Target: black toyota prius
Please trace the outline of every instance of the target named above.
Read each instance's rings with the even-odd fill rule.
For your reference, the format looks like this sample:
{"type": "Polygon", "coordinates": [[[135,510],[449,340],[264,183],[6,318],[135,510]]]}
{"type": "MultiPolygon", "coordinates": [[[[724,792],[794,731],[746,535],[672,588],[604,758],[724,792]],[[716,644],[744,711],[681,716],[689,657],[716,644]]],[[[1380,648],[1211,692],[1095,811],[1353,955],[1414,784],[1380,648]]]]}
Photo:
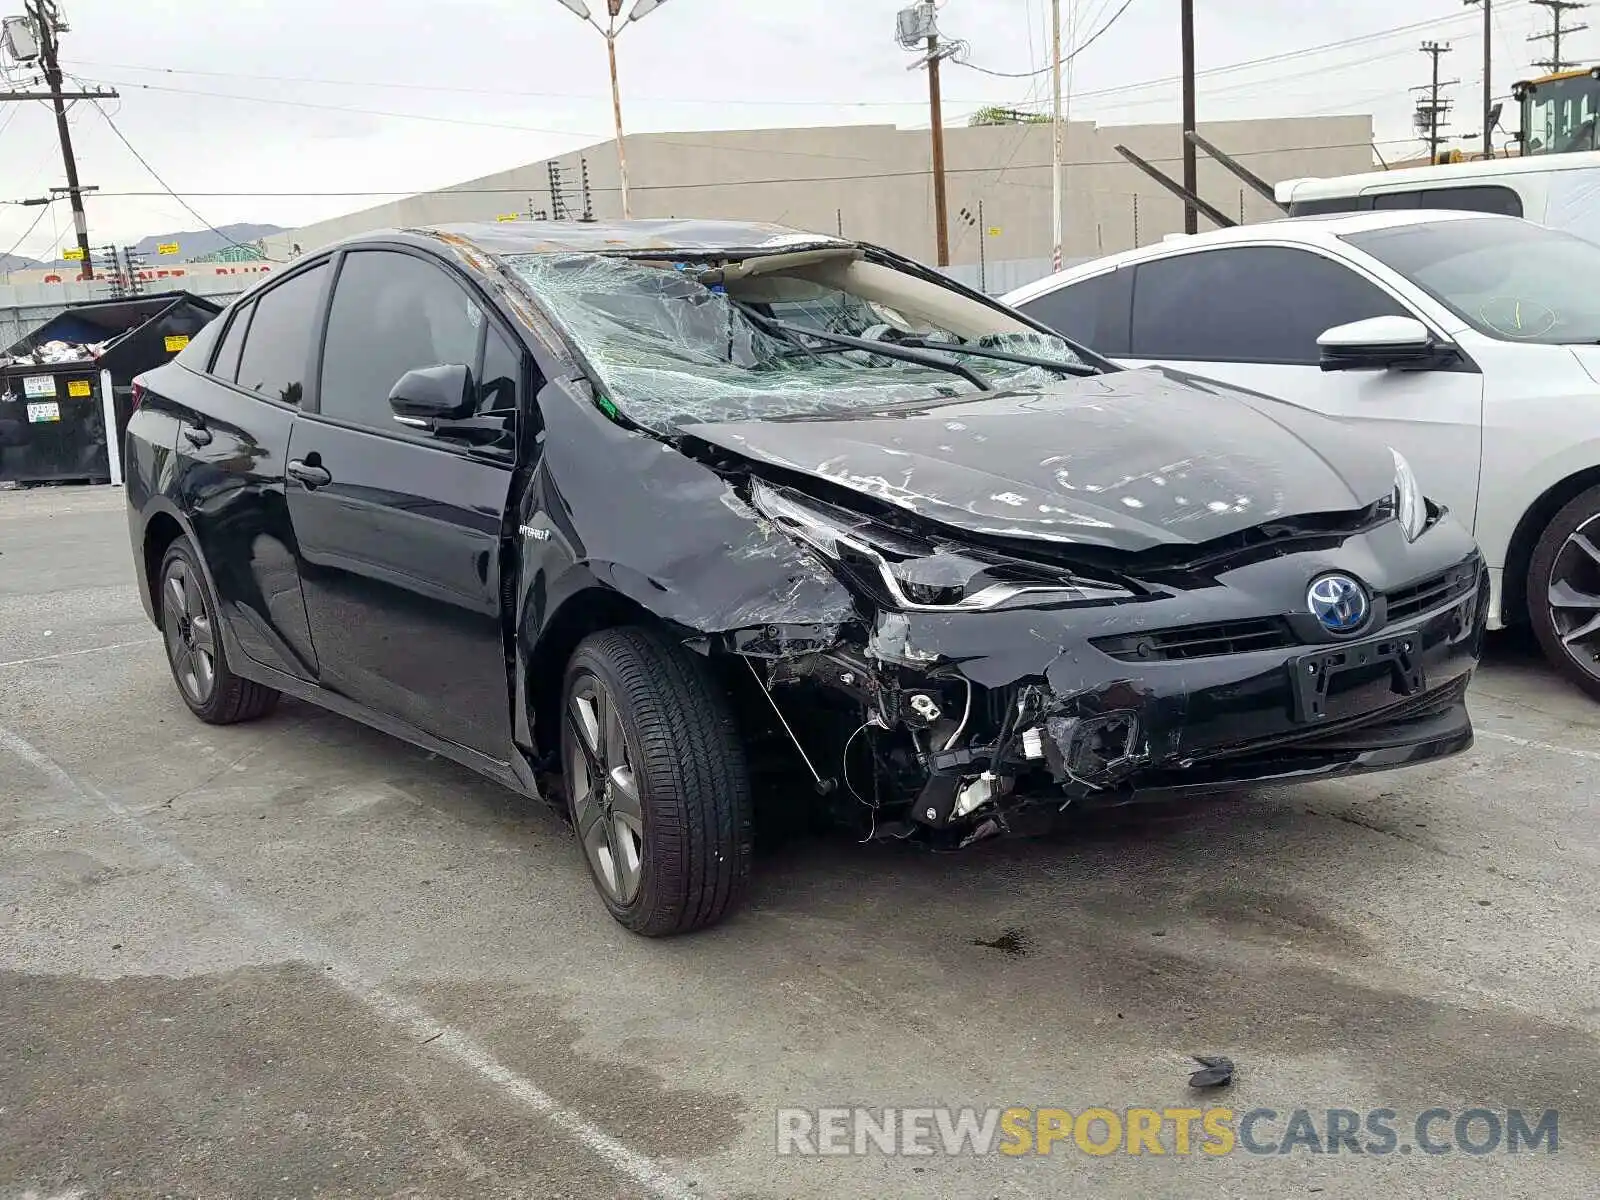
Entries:
{"type": "Polygon", "coordinates": [[[754,810],[815,807],[866,836],[952,847],[1041,828],[1076,807],[1384,770],[1455,754],[1472,744],[1464,693],[1480,652],[1488,583],[1472,538],[1425,495],[1402,456],[1305,410],[1169,369],[1123,370],[948,277],[879,247],[767,225],[702,220],[459,226],[373,233],[306,255],[237,301],[169,364],[141,377],[126,446],[130,531],[143,601],[163,635],[180,697],[200,719],[221,724],[266,715],[283,693],[366,722],[567,810],[604,905],[628,928],[654,936],[709,925],[735,906],[749,879],[754,810]]]}

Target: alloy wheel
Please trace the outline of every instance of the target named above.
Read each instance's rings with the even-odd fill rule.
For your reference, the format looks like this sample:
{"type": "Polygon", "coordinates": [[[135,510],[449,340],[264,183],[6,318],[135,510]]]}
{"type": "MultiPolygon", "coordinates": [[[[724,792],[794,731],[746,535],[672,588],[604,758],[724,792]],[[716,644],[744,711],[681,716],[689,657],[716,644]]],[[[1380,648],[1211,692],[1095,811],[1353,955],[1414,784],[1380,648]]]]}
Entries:
{"type": "Polygon", "coordinates": [[[642,872],[645,833],[638,787],[617,705],[606,686],[596,677],[585,673],[574,680],[569,695],[564,733],[566,778],[577,832],[596,877],[606,894],[618,905],[629,905],[638,893],[642,872]]]}
{"type": "Polygon", "coordinates": [[[216,682],[216,651],[214,625],[206,606],[203,592],[191,566],[180,558],[174,558],[168,565],[162,584],[162,607],[163,629],[169,657],[178,683],[193,704],[204,706],[211,697],[216,682]]]}
{"type": "Polygon", "coordinates": [[[1600,679],[1600,515],[1596,515],[1574,530],[1557,553],[1551,567],[1548,595],[1552,626],[1571,660],[1588,674],[1600,679]]]}

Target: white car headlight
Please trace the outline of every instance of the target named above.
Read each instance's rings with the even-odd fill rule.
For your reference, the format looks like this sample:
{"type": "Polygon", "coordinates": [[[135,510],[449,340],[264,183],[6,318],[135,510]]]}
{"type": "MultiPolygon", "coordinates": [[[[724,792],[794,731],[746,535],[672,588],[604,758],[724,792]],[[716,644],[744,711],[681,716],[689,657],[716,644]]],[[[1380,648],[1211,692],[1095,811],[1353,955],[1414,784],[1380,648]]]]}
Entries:
{"type": "Polygon", "coordinates": [[[1396,472],[1394,497],[1395,515],[1408,541],[1415,541],[1427,527],[1428,519],[1427,504],[1420,486],[1407,460],[1396,450],[1391,447],[1396,472]]]}
{"type": "Polygon", "coordinates": [[[805,542],[867,586],[887,606],[902,611],[944,612],[989,610],[1028,595],[1045,602],[1106,602],[1136,598],[1128,589],[1102,582],[1072,578],[1064,572],[996,570],[995,565],[955,547],[940,546],[890,530],[869,520],[758,482],[751,487],[753,506],[783,531],[805,542]]]}

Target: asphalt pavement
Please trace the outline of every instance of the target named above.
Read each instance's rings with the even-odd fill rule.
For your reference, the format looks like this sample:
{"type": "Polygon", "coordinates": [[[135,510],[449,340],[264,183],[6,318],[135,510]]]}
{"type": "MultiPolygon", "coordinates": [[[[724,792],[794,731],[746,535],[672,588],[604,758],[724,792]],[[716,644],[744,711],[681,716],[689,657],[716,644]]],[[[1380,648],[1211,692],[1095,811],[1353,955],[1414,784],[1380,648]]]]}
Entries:
{"type": "MultiPolygon", "coordinates": [[[[1471,694],[1479,742],[1456,760],[1399,773],[1101,818],[1048,841],[989,843],[952,857],[831,837],[795,839],[762,856],[750,905],[720,928],[667,942],[631,937],[597,903],[569,830],[549,812],[447,762],[299,702],[255,724],[210,729],[187,714],[137,600],[120,491],[67,487],[0,494],[0,1197],[729,1197],[1592,1196],[1600,1162],[1600,708],[1554,678],[1519,638],[1498,638],[1471,694]],[[1232,1153],[1090,1152],[1069,1134],[1048,1154],[862,1154],[778,1153],[778,1111],[846,1107],[940,1108],[1144,1109],[1273,1110],[1232,1153]],[[1470,1153],[1455,1136],[1457,1115],[1558,1114],[1558,1144],[1470,1153]],[[1300,1109],[1326,1134],[1328,1110],[1393,1110],[1400,1136],[1390,1154],[1288,1136],[1300,1109]],[[1230,1056],[1234,1083],[1202,1094],[1186,1086],[1194,1054],[1230,1056]],[[1435,1154],[1414,1137],[1417,1115],[1437,1108],[1435,1154]]],[[[1483,1116],[1464,1142],[1487,1142],[1483,1116]]]]}

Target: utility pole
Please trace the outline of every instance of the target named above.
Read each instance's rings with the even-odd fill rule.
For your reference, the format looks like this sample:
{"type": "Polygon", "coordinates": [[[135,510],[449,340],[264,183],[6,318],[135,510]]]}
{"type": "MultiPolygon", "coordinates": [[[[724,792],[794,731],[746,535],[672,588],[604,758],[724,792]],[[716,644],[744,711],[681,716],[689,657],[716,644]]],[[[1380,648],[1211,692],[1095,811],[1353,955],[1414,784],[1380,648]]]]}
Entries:
{"type": "Polygon", "coordinates": [[[1533,5],[1549,9],[1551,14],[1552,28],[1548,31],[1528,37],[1528,41],[1550,40],[1551,44],[1550,58],[1533,63],[1551,73],[1558,73],[1577,64],[1563,59],[1561,53],[1562,36],[1588,29],[1588,25],[1563,25],[1564,13],[1587,7],[1587,3],[1576,0],[1529,0],[1533,5]]]}
{"type": "Polygon", "coordinates": [[[939,67],[941,60],[956,52],[962,43],[940,40],[934,0],[922,0],[914,6],[897,13],[897,43],[905,50],[918,52],[923,56],[908,69],[926,66],[929,72],[929,84],[936,257],[937,266],[949,266],[949,247],[944,142],[939,67]]]}
{"type": "MultiPolygon", "coordinates": [[[[1183,170],[1183,187],[1192,196],[1198,193],[1196,147],[1187,135],[1196,130],[1194,19],[1193,0],[1180,0],[1181,12],[1183,170]]],[[[1192,235],[1198,231],[1198,213],[1193,201],[1185,199],[1185,232],[1192,235]]]]}
{"type": "Polygon", "coordinates": [[[1492,140],[1493,111],[1492,90],[1492,15],[1491,0],[1464,0],[1465,5],[1481,4],[1483,11],[1482,49],[1483,63],[1482,102],[1482,155],[1485,160],[1493,159],[1494,155],[1492,140]]]}
{"type": "Polygon", "coordinates": [[[83,195],[86,190],[80,183],[66,115],[66,101],[70,99],[115,99],[119,93],[111,90],[65,92],[58,54],[58,33],[67,28],[52,0],[25,0],[25,11],[37,41],[37,56],[49,91],[42,93],[24,91],[0,92],[0,101],[49,100],[53,106],[65,169],[78,247],[82,254],[81,279],[92,279],[92,253],[89,245],[83,195]]]}
{"type": "Polygon", "coordinates": [[[58,62],[57,15],[52,0],[33,0],[27,10],[33,18],[39,38],[43,70],[51,96],[64,165],[78,247],[83,253],[80,278],[92,280],[93,268],[83,197],[67,119],[65,99],[62,88],[62,73],[58,62]]]}
{"type": "Polygon", "coordinates": [[[949,246],[947,212],[946,179],[940,79],[940,47],[937,30],[927,38],[931,129],[937,265],[944,266],[949,265],[949,246]]]}
{"type": "Polygon", "coordinates": [[[1411,89],[1427,93],[1426,98],[1418,100],[1414,116],[1415,126],[1429,144],[1429,164],[1438,162],[1440,144],[1443,139],[1441,130],[1447,123],[1444,118],[1450,107],[1450,101],[1440,99],[1441,88],[1455,84],[1458,80],[1440,81],[1440,57],[1452,49],[1449,45],[1432,41],[1422,42],[1421,51],[1431,57],[1431,83],[1424,87],[1411,89]]]}
{"type": "Polygon", "coordinates": [[[1052,125],[1052,189],[1053,269],[1060,272],[1063,262],[1063,206],[1062,161],[1063,156],[1061,0],[1052,0],[1052,66],[1053,88],[1052,125]]]}

